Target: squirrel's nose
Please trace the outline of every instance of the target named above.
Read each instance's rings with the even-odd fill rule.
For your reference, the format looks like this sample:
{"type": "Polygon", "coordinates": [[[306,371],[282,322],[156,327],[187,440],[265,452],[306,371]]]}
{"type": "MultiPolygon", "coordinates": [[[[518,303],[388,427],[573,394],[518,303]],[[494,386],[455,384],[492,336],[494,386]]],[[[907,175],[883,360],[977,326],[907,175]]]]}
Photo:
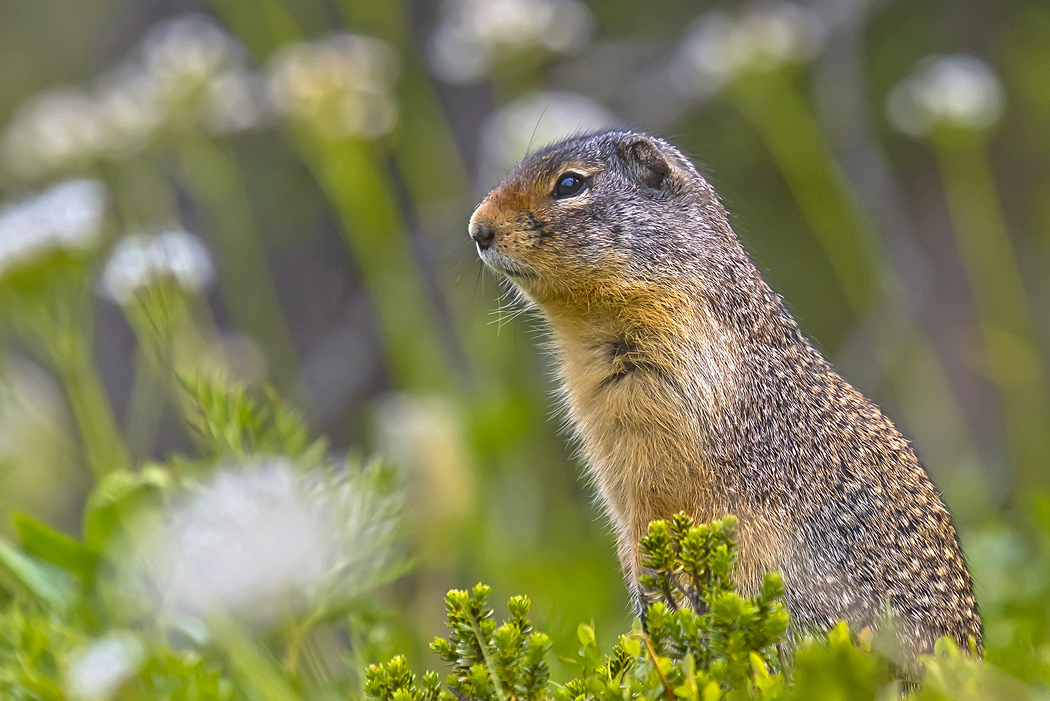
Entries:
{"type": "Polygon", "coordinates": [[[478,222],[471,227],[470,234],[471,238],[475,241],[480,250],[486,250],[491,246],[496,236],[496,230],[494,226],[488,223],[478,222]]]}

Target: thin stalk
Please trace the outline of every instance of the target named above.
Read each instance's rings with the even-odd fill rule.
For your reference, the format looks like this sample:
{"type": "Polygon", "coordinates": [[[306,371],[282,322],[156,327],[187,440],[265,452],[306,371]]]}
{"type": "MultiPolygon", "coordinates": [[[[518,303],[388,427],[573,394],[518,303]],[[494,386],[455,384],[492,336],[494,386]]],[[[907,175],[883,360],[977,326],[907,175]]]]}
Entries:
{"type": "Polygon", "coordinates": [[[281,668],[275,664],[268,652],[237,626],[233,620],[222,614],[216,613],[207,618],[206,623],[215,641],[226,653],[234,673],[245,682],[256,697],[266,701],[301,701],[302,697],[297,693],[281,668]]]}
{"type": "Polygon", "coordinates": [[[138,459],[146,458],[150,455],[154,439],[162,416],[165,400],[166,383],[159,376],[140,348],[135,359],[135,377],[127,407],[125,422],[125,433],[130,452],[138,459]]]}
{"type": "Polygon", "coordinates": [[[202,137],[186,137],[178,142],[177,153],[187,186],[208,229],[208,241],[215,252],[220,291],[234,324],[262,343],[273,371],[272,376],[277,386],[286,387],[298,376],[298,360],[279,297],[271,275],[265,249],[260,240],[254,223],[246,187],[238,167],[231,155],[212,140],[202,137]]]}
{"type": "Polygon", "coordinates": [[[294,621],[286,644],[283,665],[286,672],[289,676],[294,676],[299,663],[300,655],[307,641],[306,637],[322,616],[324,609],[320,606],[315,606],[309,615],[302,620],[296,620],[294,616],[290,617],[294,621]]]}
{"type": "Polygon", "coordinates": [[[112,471],[130,469],[131,461],[116,424],[108,397],[100,379],[86,341],[79,338],[70,340],[64,349],[53,354],[58,374],[63,384],[82,439],[87,460],[97,480],[112,471]]]}
{"type": "Polygon", "coordinates": [[[1043,361],[1039,353],[1034,326],[983,139],[979,138],[960,138],[958,134],[944,134],[934,140],[934,148],[957,243],[977,311],[988,372],[999,389],[1010,457],[1015,467],[1015,493],[1035,487],[1050,487],[1050,475],[1046,469],[1050,446],[1050,400],[1043,361]]]}
{"type": "Polygon", "coordinates": [[[648,635],[642,633],[641,637],[655,670],[659,677],[668,701],[678,701],[676,696],[673,691],[666,676],[660,667],[657,656],[648,635]]]}
{"type": "Polygon", "coordinates": [[[870,303],[875,284],[875,274],[871,261],[871,237],[849,195],[844,180],[808,106],[787,75],[774,73],[766,75],[747,76],[733,83],[727,91],[728,98],[754,127],[772,156],[825,253],[851,306],[856,311],[863,312],[870,303]]]}
{"type": "Polygon", "coordinates": [[[467,612],[473,631],[483,655],[489,674],[494,686],[495,691],[499,701],[508,701],[506,693],[498,676],[496,671],[496,667],[489,651],[488,646],[481,633],[479,625],[474,616],[468,610],[467,612]]]}
{"type": "Polygon", "coordinates": [[[383,333],[383,344],[394,380],[400,388],[437,389],[446,387],[451,376],[450,364],[435,327],[433,311],[424,290],[421,274],[413,257],[399,213],[369,145],[353,138],[329,144],[305,135],[299,139],[306,161],[332,204],[342,224],[346,239],[369,293],[383,333]]]}

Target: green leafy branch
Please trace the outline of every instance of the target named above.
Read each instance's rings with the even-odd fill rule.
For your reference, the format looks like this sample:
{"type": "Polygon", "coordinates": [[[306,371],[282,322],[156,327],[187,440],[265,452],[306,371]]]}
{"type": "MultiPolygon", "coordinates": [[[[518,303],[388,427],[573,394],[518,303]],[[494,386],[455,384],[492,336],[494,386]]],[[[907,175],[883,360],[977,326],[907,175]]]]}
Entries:
{"type": "Polygon", "coordinates": [[[452,695],[461,700],[496,701],[534,701],[551,698],[557,701],[676,698],[712,699],[737,690],[745,690],[750,698],[764,689],[771,692],[784,686],[775,645],[783,642],[788,629],[788,614],[779,599],[783,589],[779,575],[768,575],[759,596],[745,599],[733,590],[732,572],[735,565],[736,519],[731,516],[709,525],[697,525],[681,514],[669,522],[655,521],[640,545],[648,573],[641,582],[652,592],[645,628],[620,637],[609,654],[602,654],[592,625],[580,625],[578,632],[581,647],[575,661],[579,675],[562,685],[551,685],[547,658],[551,646],[549,637],[534,630],[527,617],[530,606],[527,597],[514,597],[507,603],[509,618],[498,626],[489,599],[492,589],[479,583],[471,592],[451,590],[445,600],[449,639],[437,638],[431,647],[451,669],[444,692],[436,684],[436,674],[425,674],[420,683],[401,657],[368,668],[366,693],[379,701],[430,701],[452,695]]]}

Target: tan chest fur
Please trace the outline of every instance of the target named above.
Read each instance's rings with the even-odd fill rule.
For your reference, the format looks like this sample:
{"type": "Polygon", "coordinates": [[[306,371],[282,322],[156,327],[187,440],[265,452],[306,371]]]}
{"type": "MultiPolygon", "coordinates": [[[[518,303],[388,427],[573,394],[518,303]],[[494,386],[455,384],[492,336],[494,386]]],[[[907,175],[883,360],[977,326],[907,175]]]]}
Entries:
{"type": "Polygon", "coordinates": [[[732,512],[741,522],[738,579],[741,588],[749,593],[758,589],[764,572],[777,566],[783,554],[784,529],[776,515],[747,509],[722,468],[711,459],[711,442],[717,439],[717,429],[724,410],[735,394],[736,344],[709,319],[665,316],[666,323],[656,327],[649,318],[644,328],[660,334],[633,334],[614,319],[603,322],[596,313],[586,320],[558,318],[558,314],[550,314],[568,415],[578,437],[587,467],[617,534],[618,552],[625,575],[631,583],[643,572],[637,545],[652,520],[668,518],[681,510],[703,523],[732,512]]]}

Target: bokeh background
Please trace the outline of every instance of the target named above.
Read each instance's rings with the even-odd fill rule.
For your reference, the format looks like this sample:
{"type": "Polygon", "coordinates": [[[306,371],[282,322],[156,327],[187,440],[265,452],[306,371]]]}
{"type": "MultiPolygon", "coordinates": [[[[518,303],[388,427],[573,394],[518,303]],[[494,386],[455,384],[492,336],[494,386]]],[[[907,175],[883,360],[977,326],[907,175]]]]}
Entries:
{"type": "Polygon", "coordinates": [[[486,580],[497,594],[529,593],[536,617],[560,644],[572,640],[578,620],[594,620],[604,636],[625,629],[630,613],[608,528],[561,428],[541,323],[516,307],[478,260],[465,230],[473,206],[523,155],[559,136],[612,125],[660,134],[687,153],[720,192],[745,245],[818,347],[910,437],[953,511],[976,574],[991,648],[1014,645],[1024,625],[997,615],[1027,579],[1016,574],[1034,558],[1020,533],[1039,519],[1032,499],[1050,484],[1050,274],[1050,7],[1040,0],[818,0],[796,4],[523,0],[40,0],[0,3],[0,284],[11,289],[1,310],[0,509],[22,511],[78,537],[84,500],[98,474],[194,451],[163,368],[219,371],[252,387],[271,383],[331,441],[331,451],[384,456],[406,484],[407,536],[416,567],[385,593],[397,611],[390,636],[419,653],[442,624],[442,592],[486,580]],[[77,262],[59,276],[89,293],[32,292],[39,258],[57,252],[77,262]],[[162,328],[134,301],[161,282],[180,290],[162,328]],[[44,309],[62,320],[41,331],[44,309]]]}

